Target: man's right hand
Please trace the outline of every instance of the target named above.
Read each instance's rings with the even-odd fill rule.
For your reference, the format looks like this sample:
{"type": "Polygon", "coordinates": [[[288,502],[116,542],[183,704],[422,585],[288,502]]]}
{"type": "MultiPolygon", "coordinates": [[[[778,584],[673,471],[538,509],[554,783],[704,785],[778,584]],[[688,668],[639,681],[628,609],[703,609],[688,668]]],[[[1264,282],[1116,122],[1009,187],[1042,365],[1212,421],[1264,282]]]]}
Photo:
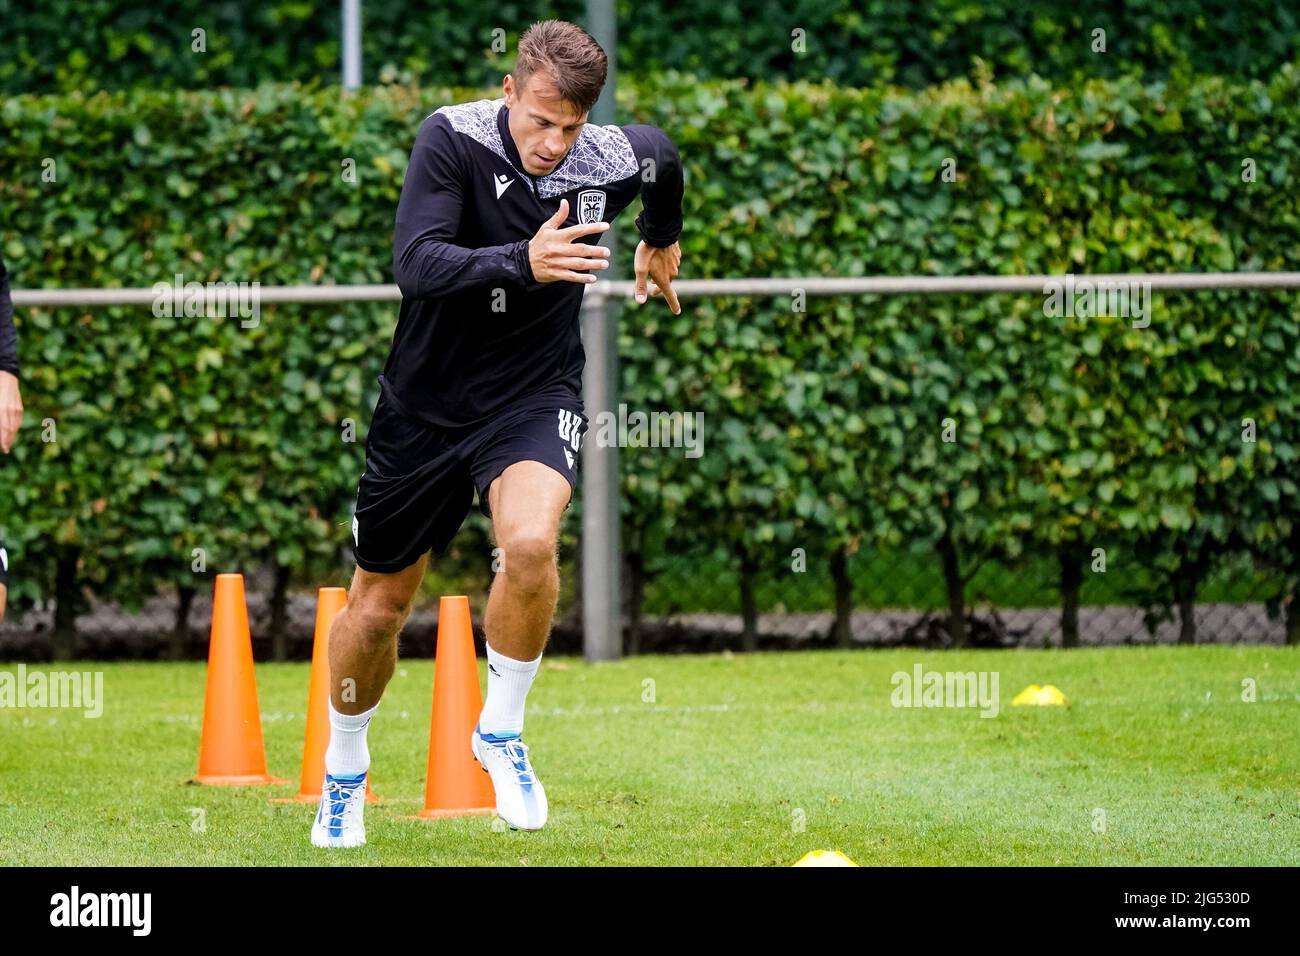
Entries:
{"type": "Polygon", "coordinates": [[[607,269],[610,249],[597,245],[576,244],[572,241],[579,236],[608,231],[610,224],[604,221],[558,228],[568,216],[568,200],[561,199],[559,209],[539,230],[529,242],[530,265],[535,281],[542,283],[565,281],[585,283],[596,282],[597,276],[586,270],[607,269]]]}

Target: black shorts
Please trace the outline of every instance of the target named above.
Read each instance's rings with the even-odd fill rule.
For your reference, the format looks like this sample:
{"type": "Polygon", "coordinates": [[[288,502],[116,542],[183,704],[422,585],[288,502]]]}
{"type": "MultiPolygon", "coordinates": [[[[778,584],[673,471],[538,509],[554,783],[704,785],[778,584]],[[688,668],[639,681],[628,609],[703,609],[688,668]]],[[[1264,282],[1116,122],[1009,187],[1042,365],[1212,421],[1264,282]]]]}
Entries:
{"type": "Polygon", "coordinates": [[[572,486],[576,484],[578,451],[588,426],[581,398],[567,393],[559,398],[539,399],[510,406],[486,422],[455,428],[442,428],[402,414],[388,397],[381,394],[366,438],[366,468],[360,480],[353,522],[353,553],[358,566],[370,572],[393,573],[411,565],[427,552],[443,553],[467,517],[477,490],[481,513],[490,517],[488,488],[508,466],[527,459],[544,463],[563,475],[572,486]]]}

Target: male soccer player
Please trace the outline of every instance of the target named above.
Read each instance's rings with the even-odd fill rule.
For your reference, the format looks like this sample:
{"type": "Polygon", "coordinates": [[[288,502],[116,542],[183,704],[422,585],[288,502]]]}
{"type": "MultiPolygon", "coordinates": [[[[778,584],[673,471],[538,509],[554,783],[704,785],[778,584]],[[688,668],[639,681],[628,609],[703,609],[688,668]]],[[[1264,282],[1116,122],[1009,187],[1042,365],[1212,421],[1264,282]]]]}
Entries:
{"type": "Polygon", "coordinates": [[[672,284],[680,262],[682,174],[676,147],[661,130],[645,125],[594,127],[585,123],[606,79],[607,56],[590,35],[572,23],[551,20],[534,24],[519,41],[516,69],[503,79],[504,98],[442,107],[424,120],[413,149],[396,215],[393,268],[404,299],[370,428],[352,529],[356,569],[347,604],[330,631],[331,729],[322,799],[310,836],[314,846],[345,847],[365,843],[363,812],[369,759],[366,731],[395,665],[397,639],[425,570],[429,551],[442,554],[468,514],[476,490],[481,511],[490,518],[501,559],[485,612],[489,687],[477,727],[466,745],[493,780],[499,816],[516,829],[539,829],[547,819],[547,799],[521,738],[526,696],[536,675],[557,601],[557,533],[576,481],[576,458],[587,423],[580,394],[584,356],[578,323],[583,287],[608,266],[609,249],[587,242],[641,195],[635,267],[637,302],[662,294],[675,315],[681,312],[672,284]]]}

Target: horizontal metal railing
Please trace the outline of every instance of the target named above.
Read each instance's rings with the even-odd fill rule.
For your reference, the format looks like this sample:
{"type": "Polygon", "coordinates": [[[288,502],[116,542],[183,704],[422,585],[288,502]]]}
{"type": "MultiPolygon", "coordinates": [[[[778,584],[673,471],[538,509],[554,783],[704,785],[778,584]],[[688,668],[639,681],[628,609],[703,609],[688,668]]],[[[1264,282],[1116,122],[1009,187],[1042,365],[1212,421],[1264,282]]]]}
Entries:
{"type": "MultiPolygon", "coordinates": [[[[1043,293],[1045,284],[1064,281],[1066,274],[1033,275],[814,277],[726,279],[681,279],[672,286],[679,297],[807,294],[816,296],[851,295],[1043,293]]],[[[1157,273],[1071,274],[1076,287],[1081,283],[1148,284],[1152,290],[1183,291],[1226,289],[1300,289],[1300,272],[1209,272],[1205,273],[1157,273]]],[[[400,302],[402,295],[396,284],[259,286],[257,292],[260,304],[318,304],[356,302],[400,302]]],[[[12,294],[15,306],[42,307],[87,307],[152,305],[158,295],[152,288],[74,289],[14,289],[12,294]]],[[[599,280],[584,292],[589,299],[631,298],[635,287],[632,280],[599,280]]]]}

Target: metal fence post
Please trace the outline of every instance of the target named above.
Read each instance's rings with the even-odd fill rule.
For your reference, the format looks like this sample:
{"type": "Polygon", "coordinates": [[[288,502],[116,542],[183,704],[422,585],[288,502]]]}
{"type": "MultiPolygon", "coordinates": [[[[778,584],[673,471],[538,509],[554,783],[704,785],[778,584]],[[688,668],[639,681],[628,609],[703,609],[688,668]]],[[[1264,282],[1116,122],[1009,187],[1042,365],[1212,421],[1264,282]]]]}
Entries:
{"type": "Polygon", "coordinates": [[[342,87],[349,91],[358,89],[361,84],[361,0],[341,0],[341,52],[342,58],[341,73],[342,87]]]}
{"type": "Polygon", "coordinates": [[[585,293],[582,311],[583,335],[587,357],[584,381],[584,406],[592,425],[583,444],[581,470],[583,478],[582,579],[583,651],[587,661],[614,660],[622,655],[621,560],[618,446],[601,447],[595,440],[597,413],[613,408],[617,398],[617,329],[618,304],[593,288],[585,293]]]}

